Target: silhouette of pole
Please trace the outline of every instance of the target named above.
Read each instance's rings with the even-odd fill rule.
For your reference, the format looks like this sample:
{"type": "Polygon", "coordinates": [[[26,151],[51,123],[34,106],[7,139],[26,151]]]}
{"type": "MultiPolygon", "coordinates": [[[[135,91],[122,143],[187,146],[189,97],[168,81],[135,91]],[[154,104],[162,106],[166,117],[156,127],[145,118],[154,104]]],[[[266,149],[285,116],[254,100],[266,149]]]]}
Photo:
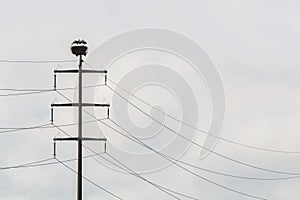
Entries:
{"type": "MultiPolygon", "coordinates": [[[[111,104],[104,103],[106,104],[100,103],[83,103],[82,98],[83,98],[82,75],[84,73],[102,73],[107,75],[107,70],[86,70],[82,69],[83,60],[83,56],[86,56],[87,52],[87,48],[86,44],[88,44],[83,40],[77,40],[72,43],[71,52],[79,58],[79,62],[78,69],[58,70],[54,70],[55,75],[54,78],[54,90],[56,90],[56,73],[78,73],[78,102],[62,103],[51,103],[51,121],[53,124],[53,107],[78,107],[78,137],[58,138],[54,138],[54,156],[56,156],[56,141],[77,141],[78,145],[78,152],[77,183],[77,200],[82,200],[82,171],[83,173],[82,164],[82,145],[83,141],[107,141],[107,138],[97,138],[83,137],[82,128],[82,107],[105,107],[109,108],[111,104]]],[[[106,151],[106,144],[105,149],[106,151]]]]}
{"type": "Polygon", "coordinates": [[[78,169],[77,188],[78,186],[77,195],[77,200],[82,200],[82,64],[83,60],[82,59],[82,55],[80,55],[79,58],[79,69],[78,73],[79,77],[78,86],[79,90],[78,97],[78,169]]]}
{"type": "Polygon", "coordinates": [[[87,54],[87,49],[86,42],[83,40],[78,40],[73,42],[71,49],[72,53],[79,57],[79,61],[78,80],[78,91],[79,89],[78,98],[78,167],[77,188],[77,200],[82,200],[82,65],[83,61],[82,56],[87,54]]]}

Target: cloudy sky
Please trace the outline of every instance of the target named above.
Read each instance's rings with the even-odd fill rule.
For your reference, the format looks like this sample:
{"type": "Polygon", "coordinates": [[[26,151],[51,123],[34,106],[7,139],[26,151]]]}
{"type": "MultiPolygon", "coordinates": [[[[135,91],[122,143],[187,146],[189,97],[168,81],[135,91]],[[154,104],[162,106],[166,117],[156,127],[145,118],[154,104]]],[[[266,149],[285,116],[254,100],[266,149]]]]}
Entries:
{"type": "MultiPolygon", "coordinates": [[[[300,3],[292,0],[284,1],[235,0],[187,1],[154,1],[44,1],[6,1],[2,0],[0,16],[1,32],[0,60],[75,60],[69,49],[72,40],[80,38],[87,40],[90,53],[102,43],[117,34],[137,28],[154,27],[177,31],[191,38],[203,47],[216,66],[222,78],[226,97],[226,116],[222,136],[241,143],[263,148],[290,151],[300,151],[299,145],[300,91],[300,82],[298,78],[300,67],[298,52],[300,43],[300,3]]],[[[76,199],[76,175],[62,165],[51,165],[42,167],[0,170],[0,200],[76,199]]],[[[55,129],[38,129],[12,133],[0,133],[0,167],[16,165],[52,157],[52,137],[64,135],[55,129]]],[[[51,101],[61,102],[66,101],[56,93],[49,92],[35,95],[4,97],[0,97],[0,128],[11,127],[25,127],[49,123],[51,101]]],[[[89,157],[84,164],[84,175],[99,185],[104,187],[126,200],[151,199],[174,199],[132,175],[113,170],[105,165],[103,160],[99,163],[89,157]]],[[[249,198],[213,185],[172,165],[154,173],[143,174],[147,179],[179,192],[196,198],[213,200],[222,199],[249,199],[249,198]]],[[[0,88],[41,88],[50,89],[53,84],[53,70],[57,68],[69,68],[76,67],[76,63],[21,64],[1,63],[0,88]]],[[[243,180],[221,176],[189,168],[196,173],[220,184],[245,193],[272,200],[289,199],[299,199],[299,179],[267,181],[243,180]]],[[[278,171],[300,173],[299,154],[270,153],[238,146],[220,140],[213,151],[252,165],[278,171]]],[[[190,157],[199,153],[199,148],[192,145],[185,158],[188,162],[203,168],[225,173],[253,177],[274,178],[287,176],[281,174],[269,173],[243,166],[212,154],[201,160],[196,157],[190,157]]],[[[89,183],[84,181],[84,199],[116,199],[89,183]]],[[[76,157],[76,143],[58,143],[58,159],[62,160],[76,157]]],[[[76,121],[72,109],[55,109],[55,124],[64,124],[76,121]]],[[[58,87],[74,87],[76,83],[76,76],[68,75],[58,75],[58,87]]],[[[137,166],[141,160],[121,160],[129,166],[137,166]]],[[[76,129],[72,127],[63,129],[71,134],[76,134],[76,129]]],[[[133,115],[132,119],[141,122],[148,119],[133,115]]],[[[67,91],[63,93],[73,100],[73,91],[67,91]]],[[[76,163],[66,163],[75,170],[76,163]]],[[[1,91],[3,95],[9,92],[1,91]]],[[[130,59],[125,62],[130,64],[130,59]]]]}

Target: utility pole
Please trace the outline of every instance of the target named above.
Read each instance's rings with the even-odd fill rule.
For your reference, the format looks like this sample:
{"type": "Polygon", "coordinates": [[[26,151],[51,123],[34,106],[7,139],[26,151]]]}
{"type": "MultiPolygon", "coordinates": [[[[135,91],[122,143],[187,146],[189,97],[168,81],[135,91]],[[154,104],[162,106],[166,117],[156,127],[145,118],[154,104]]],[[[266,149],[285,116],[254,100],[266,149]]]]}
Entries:
{"type": "Polygon", "coordinates": [[[110,105],[108,104],[87,103],[83,103],[82,100],[83,97],[82,92],[83,87],[82,86],[82,73],[104,73],[106,78],[107,72],[106,70],[86,70],[82,69],[83,58],[87,53],[87,43],[83,40],[75,40],[72,44],[71,50],[74,55],[79,58],[79,62],[78,69],[64,70],[54,70],[54,90],[56,90],[56,73],[78,73],[78,103],[65,103],[57,104],[55,103],[51,104],[51,121],[53,124],[53,107],[71,107],[75,106],[78,107],[78,137],[60,138],[54,138],[54,156],[56,156],[56,141],[77,141],[78,145],[78,149],[77,155],[78,153],[77,180],[77,200],[82,200],[82,141],[105,141],[106,143],[106,138],[89,138],[83,137],[82,130],[82,115],[83,107],[87,106],[106,107],[109,109],[110,105]]]}
{"type": "MultiPolygon", "coordinates": [[[[87,47],[85,46],[72,46],[71,49],[73,54],[76,54],[74,55],[79,56],[79,67],[78,74],[79,78],[78,85],[79,92],[78,93],[78,160],[77,187],[77,200],[82,200],[82,62],[83,64],[82,56],[87,54],[87,47]]],[[[80,41],[77,42],[80,44],[80,41]]]]}

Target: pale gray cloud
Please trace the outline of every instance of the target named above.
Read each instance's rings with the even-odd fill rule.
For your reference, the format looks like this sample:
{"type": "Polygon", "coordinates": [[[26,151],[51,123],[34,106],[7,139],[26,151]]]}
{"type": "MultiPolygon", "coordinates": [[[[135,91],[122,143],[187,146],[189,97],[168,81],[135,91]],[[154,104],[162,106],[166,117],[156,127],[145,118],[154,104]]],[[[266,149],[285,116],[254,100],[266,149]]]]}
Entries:
{"type": "MultiPolygon", "coordinates": [[[[223,79],[226,96],[226,122],[224,127],[223,136],[247,144],[276,149],[298,150],[300,106],[299,57],[300,32],[299,13],[300,3],[296,1],[267,1],[252,0],[240,1],[236,0],[224,1],[219,0],[205,1],[73,1],[14,1],[1,1],[0,22],[1,26],[0,49],[0,59],[18,59],[22,60],[33,59],[75,59],[71,54],[69,48],[72,41],[78,38],[87,39],[90,53],[102,42],[118,33],[141,27],[157,27],[171,29],[187,35],[204,47],[217,66],[223,79]]],[[[71,199],[76,197],[76,176],[62,165],[38,168],[0,171],[0,200],[71,199]]],[[[0,135],[0,166],[7,166],[38,159],[50,157],[52,153],[52,138],[58,134],[56,129],[50,130],[36,130],[0,135]]],[[[65,101],[55,93],[22,97],[0,97],[0,127],[13,126],[27,126],[50,122],[50,104],[57,97],[60,102],[65,101]]],[[[85,174],[91,179],[126,199],[172,199],[151,186],[129,175],[119,173],[98,164],[92,159],[86,159],[85,164],[85,174]]],[[[184,193],[204,199],[248,199],[208,184],[176,167],[172,166],[156,173],[144,175],[149,179],[184,193]]],[[[0,84],[1,88],[52,88],[52,71],[58,66],[49,64],[9,64],[1,63],[0,84]]],[[[298,189],[299,179],[269,182],[244,181],[232,179],[197,171],[201,175],[210,178],[230,187],[270,199],[278,200],[285,199],[294,200],[299,199],[298,189]]],[[[255,165],[278,170],[299,172],[300,163],[297,155],[290,155],[265,153],[236,146],[220,141],[214,150],[255,165]]],[[[212,155],[203,160],[195,159],[200,150],[192,146],[185,158],[194,164],[214,170],[251,176],[278,176],[243,167],[212,155]]],[[[88,200],[113,198],[88,183],[84,183],[84,195],[88,200]]],[[[59,159],[76,157],[76,145],[69,143],[58,143],[59,159]]],[[[73,110],[63,111],[56,109],[55,120],[60,124],[75,121],[73,110]]],[[[63,75],[58,77],[59,87],[75,86],[76,76],[63,75]]],[[[62,64],[65,68],[75,67],[75,64],[62,64]]],[[[67,131],[75,133],[76,129],[68,127],[67,131]]],[[[69,97],[73,98],[73,93],[66,93],[69,97]]],[[[76,164],[71,165],[75,170],[76,164]]]]}

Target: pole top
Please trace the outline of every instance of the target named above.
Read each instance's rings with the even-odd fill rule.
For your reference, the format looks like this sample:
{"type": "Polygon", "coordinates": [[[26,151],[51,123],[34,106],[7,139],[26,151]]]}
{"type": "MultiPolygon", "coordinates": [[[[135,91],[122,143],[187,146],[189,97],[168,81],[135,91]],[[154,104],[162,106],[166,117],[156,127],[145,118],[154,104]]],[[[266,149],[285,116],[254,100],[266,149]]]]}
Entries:
{"type": "Polygon", "coordinates": [[[87,42],[83,40],[77,39],[79,40],[76,40],[72,42],[71,51],[74,55],[78,56],[82,55],[86,56],[87,52],[87,42]]]}

